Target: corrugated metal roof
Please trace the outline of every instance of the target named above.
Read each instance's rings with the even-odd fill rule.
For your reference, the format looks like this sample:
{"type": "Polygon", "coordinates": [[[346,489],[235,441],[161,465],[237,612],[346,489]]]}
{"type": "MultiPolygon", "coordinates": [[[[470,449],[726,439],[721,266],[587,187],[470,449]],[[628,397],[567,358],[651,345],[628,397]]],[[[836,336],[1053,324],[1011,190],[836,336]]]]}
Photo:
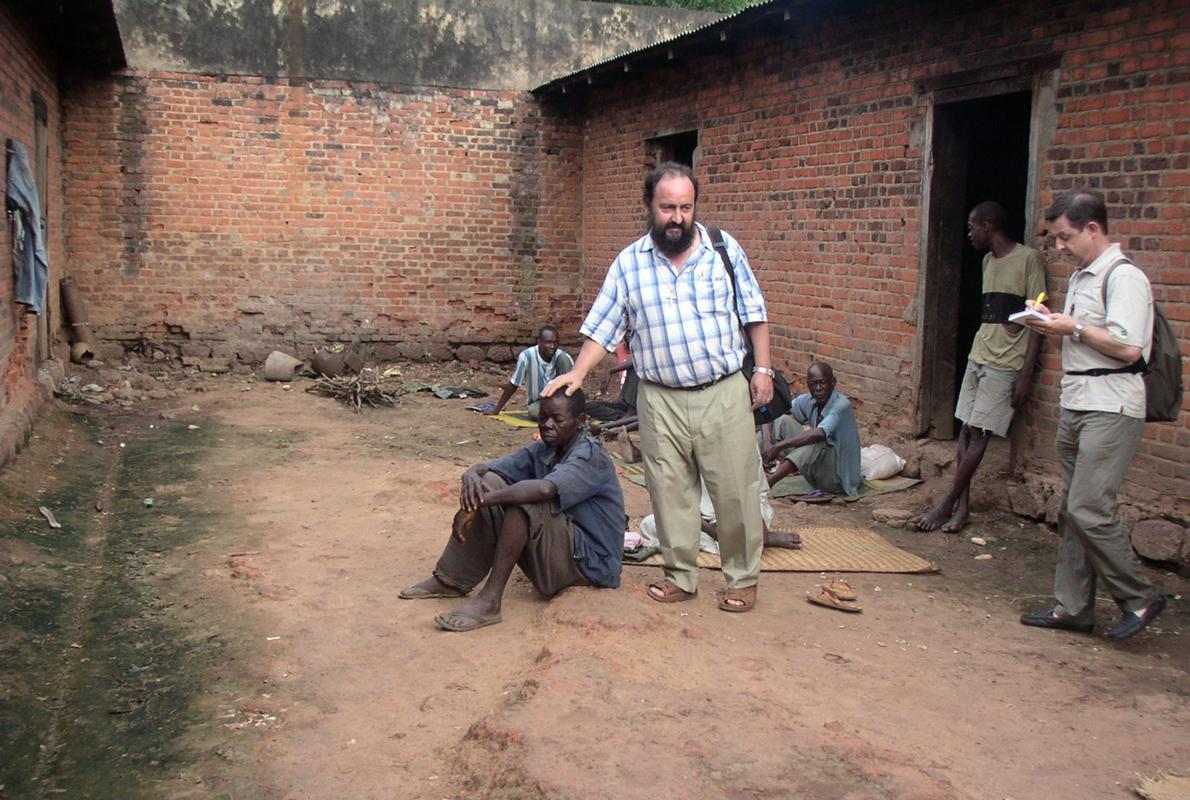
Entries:
{"type": "Polygon", "coordinates": [[[777,4],[780,0],[755,0],[743,9],[682,33],[637,49],[625,52],[586,66],[567,74],[558,77],[533,89],[534,93],[547,90],[552,87],[570,82],[581,75],[593,72],[619,62],[630,60],[634,57],[649,53],[685,40],[697,38],[718,28],[725,27],[742,16],[749,14],[756,9],[777,4]]]}

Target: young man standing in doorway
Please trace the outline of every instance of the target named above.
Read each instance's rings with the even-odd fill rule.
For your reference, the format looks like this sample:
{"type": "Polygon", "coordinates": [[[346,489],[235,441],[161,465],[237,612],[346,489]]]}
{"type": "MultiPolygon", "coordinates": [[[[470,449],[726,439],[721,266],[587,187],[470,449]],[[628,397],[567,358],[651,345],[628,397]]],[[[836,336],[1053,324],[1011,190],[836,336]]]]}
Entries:
{"type": "Polygon", "coordinates": [[[1016,409],[1029,397],[1043,336],[1007,319],[1010,314],[1025,309],[1025,299],[1037,300],[1045,291],[1045,275],[1040,251],[1016,242],[1005,232],[1007,213],[995,200],[978,204],[968,216],[968,236],[975,249],[987,251],[982,264],[983,281],[981,324],[972,346],[954,416],[963,423],[959,436],[956,473],[950,490],[936,505],[913,518],[918,530],[957,533],[966,526],[969,516],[970,483],[984,456],[991,436],[1006,436],[1016,409]]]}

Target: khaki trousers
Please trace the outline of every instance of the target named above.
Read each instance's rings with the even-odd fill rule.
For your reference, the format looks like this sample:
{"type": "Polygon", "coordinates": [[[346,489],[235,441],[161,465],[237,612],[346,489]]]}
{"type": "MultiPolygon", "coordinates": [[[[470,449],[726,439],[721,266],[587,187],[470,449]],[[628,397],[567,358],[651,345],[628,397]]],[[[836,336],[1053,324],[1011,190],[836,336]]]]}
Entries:
{"type": "Polygon", "coordinates": [[[757,584],[763,543],[763,525],[758,501],[760,472],[748,381],[739,372],[699,391],[674,389],[642,381],[638,397],[639,429],[644,469],[668,579],[687,592],[696,591],[699,577],[697,561],[700,524],[700,474],[706,484],[717,518],[722,569],[729,588],[743,588],[757,584]]]}
{"type": "Polygon", "coordinates": [[[1062,409],[1057,436],[1057,448],[1066,495],[1059,515],[1060,543],[1058,553],[1054,589],[1057,613],[1079,622],[1093,622],[1097,577],[1102,580],[1110,595],[1124,611],[1135,611],[1146,607],[1156,595],[1156,589],[1143,573],[1116,513],[1117,494],[1141,440],[1144,424],[1142,420],[1116,413],[1062,409]]]}

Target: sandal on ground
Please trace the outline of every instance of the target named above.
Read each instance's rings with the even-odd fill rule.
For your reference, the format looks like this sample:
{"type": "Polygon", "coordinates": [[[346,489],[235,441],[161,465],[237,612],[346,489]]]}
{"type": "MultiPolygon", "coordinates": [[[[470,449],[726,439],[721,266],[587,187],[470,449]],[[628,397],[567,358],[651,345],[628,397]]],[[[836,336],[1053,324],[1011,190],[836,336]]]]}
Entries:
{"type": "Polygon", "coordinates": [[[437,615],[434,620],[436,625],[444,631],[459,632],[467,632],[502,622],[502,616],[498,614],[492,617],[480,617],[469,612],[458,610],[437,615]]]}
{"type": "Polygon", "coordinates": [[[806,598],[809,603],[852,613],[857,613],[862,612],[862,607],[853,603],[847,602],[842,600],[824,587],[819,587],[818,593],[812,594],[808,594],[806,598]]]}
{"type": "Polygon", "coordinates": [[[440,599],[459,598],[463,597],[467,594],[455,589],[448,591],[436,591],[423,588],[418,585],[414,585],[401,590],[398,594],[399,599],[412,599],[416,600],[425,599],[440,599]]]}
{"type": "Polygon", "coordinates": [[[753,585],[749,587],[728,589],[718,604],[719,609],[730,612],[741,613],[750,611],[755,607],[757,599],[757,586],[753,585]]]}
{"type": "Polygon", "coordinates": [[[832,594],[841,601],[855,601],[857,598],[854,588],[847,582],[841,579],[831,579],[827,583],[822,585],[821,588],[832,594]]]}
{"type": "Polygon", "coordinates": [[[649,583],[647,589],[648,596],[655,601],[663,603],[672,603],[688,601],[697,597],[697,590],[690,592],[683,590],[671,581],[665,579],[649,583]],[[655,588],[660,594],[653,592],[655,588]]]}

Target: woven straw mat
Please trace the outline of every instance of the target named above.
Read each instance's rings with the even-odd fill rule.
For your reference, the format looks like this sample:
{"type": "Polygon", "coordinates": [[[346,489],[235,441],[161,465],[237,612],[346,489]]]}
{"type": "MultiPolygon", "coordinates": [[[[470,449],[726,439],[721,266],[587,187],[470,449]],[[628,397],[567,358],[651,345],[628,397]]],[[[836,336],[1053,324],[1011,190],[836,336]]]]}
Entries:
{"type": "MultiPolygon", "coordinates": [[[[798,550],[767,548],[762,553],[762,571],[819,572],[919,573],[939,572],[937,565],[897,547],[876,533],[866,529],[838,527],[806,527],[797,529],[802,538],[802,548],[798,550]]],[[[719,556],[700,551],[697,564],[702,568],[721,569],[719,556]]],[[[624,565],[663,566],[662,555],[656,554],[640,562],[624,561],[624,565]]]]}

